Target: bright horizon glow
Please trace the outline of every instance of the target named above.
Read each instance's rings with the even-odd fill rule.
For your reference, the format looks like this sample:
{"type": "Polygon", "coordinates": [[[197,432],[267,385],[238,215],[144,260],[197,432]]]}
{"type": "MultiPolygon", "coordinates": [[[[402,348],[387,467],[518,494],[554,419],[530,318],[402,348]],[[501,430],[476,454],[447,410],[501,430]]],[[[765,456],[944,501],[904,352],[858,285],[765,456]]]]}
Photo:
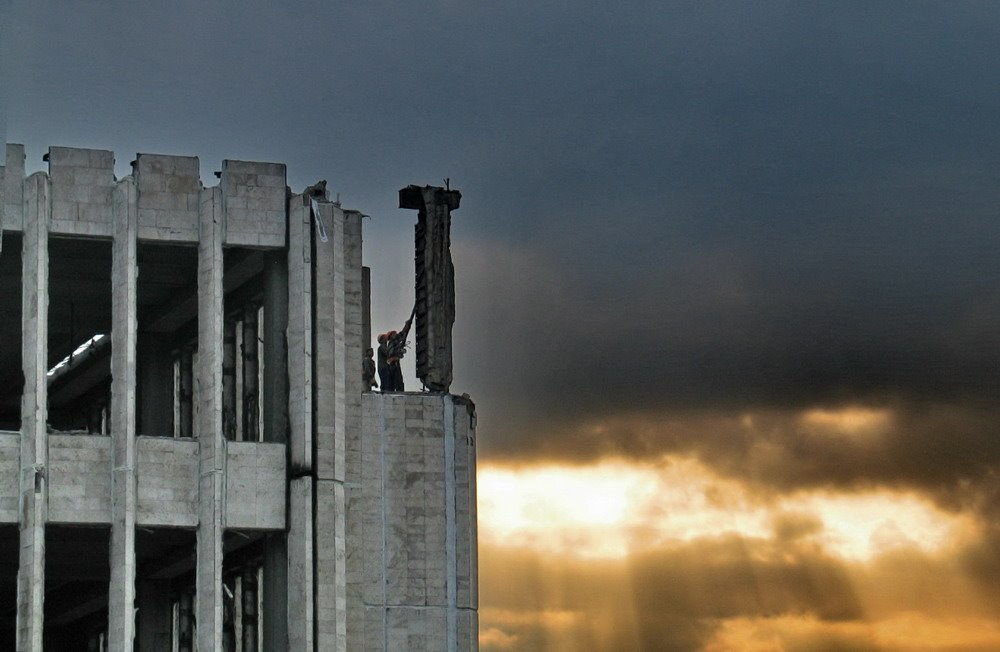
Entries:
{"type": "Polygon", "coordinates": [[[555,465],[512,467],[483,464],[478,475],[480,537],[483,542],[499,546],[528,548],[588,558],[625,558],[631,553],[693,541],[728,536],[767,539],[775,537],[776,524],[789,517],[815,522],[817,526],[800,535],[800,540],[822,547],[828,554],[863,562],[892,549],[911,547],[931,555],[961,540],[972,531],[972,520],[966,515],[948,513],[910,493],[886,490],[846,493],[823,491],[797,492],[770,502],[754,494],[737,481],[720,477],[694,459],[665,457],[659,466],[631,464],[622,460],[605,460],[593,465],[576,467],[555,465]]]}

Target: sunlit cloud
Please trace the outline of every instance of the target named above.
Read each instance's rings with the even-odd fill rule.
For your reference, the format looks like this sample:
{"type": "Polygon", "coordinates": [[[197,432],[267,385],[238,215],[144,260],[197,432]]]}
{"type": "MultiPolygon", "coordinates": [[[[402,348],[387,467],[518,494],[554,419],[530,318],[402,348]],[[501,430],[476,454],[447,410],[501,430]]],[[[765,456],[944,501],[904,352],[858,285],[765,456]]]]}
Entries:
{"type": "Polygon", "coordinates": [[[883,490],[856,494],[805,494],[780,501],[789,509],[815,515],[821,522],[824,528],[813,536],[824,548],[840,557],[855,560],[864,560],[893,549],[911,547],[926,553],[934,553],[964,541],[974,534],[975,525],[970,516],[946,513],[914,494],[883,490]]]}
{"type": "Polygon", "coordinates": [[[485,465],[479,470],[480,536],[487,544],[598,558],[622,558],[634,553],[702,539],[736,535],[745,538],[791,540],[808,543],[840,558],[861,561],[898,548],[914,548],[929,555],[965,540],[975,532],[974,519],[966,514],[946,512],[916,493],[882,489],[837,493],[827,490],[799,491],[779,497],[763,498],[736,480],[719,476],[693,458],[667,457],[656,465],[632,464],[622,460],[607,460],[588,466],[551,465],[510,467],[485,465]]]}
{"type": "Polygon", "coordinates": [[[938,618],[921,613],[907,612],[888,619],[872,621],[824,621],[808,615],[789,615],[766,618],[735,618],[722,621],[714,636],[704,647],[705,652],[720,652],[734,650],[749,652],[776,652],[799,649],[845,649],[935,651],[1000,649],[1000,625],[994,620],[979,618],[938,618]]]}
{"type": "Polygon", "coordinates": [[[478,474],[480,536],[488,543],[597,557],[623,557],[633,550],[662,545],[669,540],[683,541],[717,532],[720,527],[752,536],[765,536],[769,530],[766,513],[745,510],[745,500],[732,482],[713,481],[695,461],[683,460],[666,464],[658,468],[631,465],[622,461],[607,461],[587,467],[550,466],[509,468],[483,465],[478,474]]]}
{"type": "Polygon", "coordinates": [[[849,407],[837,409],[816,408],[804,411],[799,418],[799,426],[812,433],[854,436],[876,435],[884,431],[891,425],[892,413],[887,409],[875,409],[859,407],[849,407]]]}

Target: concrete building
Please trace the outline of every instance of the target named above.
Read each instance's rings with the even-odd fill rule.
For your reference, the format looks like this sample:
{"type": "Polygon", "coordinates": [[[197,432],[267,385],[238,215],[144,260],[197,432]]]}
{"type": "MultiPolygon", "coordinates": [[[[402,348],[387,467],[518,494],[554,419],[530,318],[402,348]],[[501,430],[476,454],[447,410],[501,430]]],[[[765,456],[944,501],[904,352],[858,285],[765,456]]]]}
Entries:
{"type": "Polygon", "coordinates": [[[203,187],[196,157],[138,154],[128,177],[116,179],[111,151],[51,147],[46,157],[48,171],[25,176],[24,147],[6,144],[6,164],[0,171],[0,650],[454,650],[478,647],[474,404],[449,393],[454,289],[447,238],[451,215],[461,196],[451,189],[407,187],[400,192],[401,207],[417,209],[416,329],[419,375],[431,391],[382,394],[362,391],[362,352],[371,340],[368,270],[362,267],[362,215],[328,200],[324,182],[293,194],[282,164],[225,160],[214,187],[203,187]]]}

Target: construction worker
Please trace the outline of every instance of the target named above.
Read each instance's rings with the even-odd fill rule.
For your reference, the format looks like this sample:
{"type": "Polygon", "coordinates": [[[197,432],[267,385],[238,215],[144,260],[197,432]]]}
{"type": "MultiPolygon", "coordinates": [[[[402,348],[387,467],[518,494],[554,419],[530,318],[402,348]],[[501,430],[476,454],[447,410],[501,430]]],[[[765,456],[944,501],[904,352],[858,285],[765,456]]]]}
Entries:
{"type": "Polygon", "coordinates": [[[387,339],[386,344],[388,355],[387,362],[388,362],[390,374],[393,380],[393,391],[405,391],[403,377],[400,364],[400,360],[406,352],[407,341],[406,340],[412,324],[413,313],[405,323],[403,330],[398,332],[394,331],[387,333],[387,339]]]}
{"type": "Polygon", "coordinates": [[[365,351],[365,356],[363,360],[362,369],[364,391],[371,391],[373,387],[377,387],[378,385],[375,379],[376,371],[376,367],[373,358],[374,354],[373,349],[369,347],[365,351]]]}
{"type": "Polygon", "coordinates": [[[388,363],[388,350],[386,344],[389,335],[384,333],[379,335],[377,339],[379,344],[378,349],[378,357],[377,368],[382,392],[394,391],[395,380],[388,363]]]}

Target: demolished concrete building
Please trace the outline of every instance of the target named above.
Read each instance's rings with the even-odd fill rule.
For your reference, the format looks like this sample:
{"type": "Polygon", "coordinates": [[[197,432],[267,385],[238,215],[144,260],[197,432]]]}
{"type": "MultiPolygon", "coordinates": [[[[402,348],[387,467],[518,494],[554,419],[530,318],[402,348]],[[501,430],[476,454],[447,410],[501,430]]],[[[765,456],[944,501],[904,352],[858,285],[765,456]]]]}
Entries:
{"type": "Polygon", "coordinates": [[[383,393],[362,391],[362,354],[371,341],[369,273],[362,265],[362,215],[329,200],[323,183],[293,194],[282,164],[225,160],[215,187],[203,187],[196,157],[138,154],[127,177],[116,179],[111,151],[52,147],[47,154],[48,171],[25,176],[24,147],[6,144],[6,166],[0,166],[0,600],[0,648],[24,650],[474,650],[478,637],[474,405],[450,393],[454,288],[449,243],[450,216],[461,196],[451,189],[407,187],[400,191],[400,206],[417,209],[416,340],[418,375],[430,392],[383,393]]]}

